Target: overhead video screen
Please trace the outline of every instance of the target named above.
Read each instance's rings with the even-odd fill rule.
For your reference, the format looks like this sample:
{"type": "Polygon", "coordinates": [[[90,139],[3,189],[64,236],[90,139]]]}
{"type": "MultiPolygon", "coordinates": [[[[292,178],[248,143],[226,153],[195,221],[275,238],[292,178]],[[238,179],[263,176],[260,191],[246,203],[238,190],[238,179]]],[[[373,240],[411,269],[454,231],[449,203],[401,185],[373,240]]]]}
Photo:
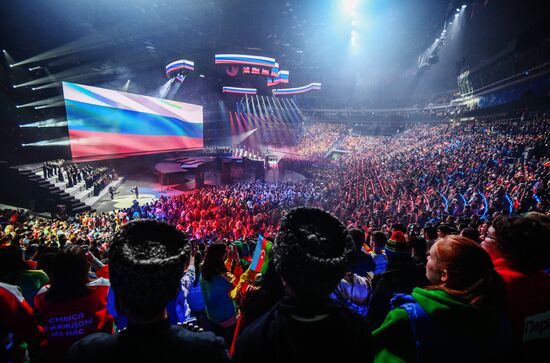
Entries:
{"type": "Polygon", "coordinates": [[[72,157],[75,158],[113,155],[146,153],[203,147],[203,106],[100,88],[64,82],[63,87],[72,157]]]}

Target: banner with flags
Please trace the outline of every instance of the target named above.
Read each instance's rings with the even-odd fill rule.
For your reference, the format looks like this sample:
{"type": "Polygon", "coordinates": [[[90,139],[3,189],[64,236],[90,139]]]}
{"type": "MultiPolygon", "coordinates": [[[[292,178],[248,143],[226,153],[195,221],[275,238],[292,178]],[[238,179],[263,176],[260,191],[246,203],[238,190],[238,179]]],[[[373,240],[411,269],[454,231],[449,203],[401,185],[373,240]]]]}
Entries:
{"type": "Polygon", "coordinates": [[[301,87],[282,89],[272,89],[273,95],[287,95],[303,93],[308,92],[312,90],[320,90],[321,88],[321,83],[314,82],[307,85],[301,87]]]}
{"type": "Polygon", "coordinates": [[[167,75],[173,72],[178,71],[185,70],[194,71],[194,62],[189,60],[183,59],[179,60],[177,60],[166,65],[165,70],[165,71],[167,75]]]}
{"type": "Polygon", "coordinates": [[[249,94],[253,95],[257,93],[257,89],[255,88],[245,88],[237,87],[223,86],[223,90],[222,88],[223,93],[228,93],[245,94],[249,94]]]}
{"type": "Polygon", "coordinates": [[[267,82],[267,86],[269,86],[269,87],[284,83],[284,84],[288,84],[289,82],[289,71],[287,70],[282,70],[278,71],[278,75],[275,77],[268,77],[267,82]]]}
{"type": "Polygon", "coordinates": [[[276,62],[274,58],[261,56],[252,55],[236,54],[215,54],[215,64],[239,64],[256,66],[260,66],[270,68],[274,67],[276,62]]]}
{"type": "Polygon", "coordinates": [[[253,271],[258,272],[265,273],[269,261],[268,256],[269,251],[272,247],[272,243],[261,235],[259,235],[255,250],[253,256],[252,261],[249,268],[253,271]]]}

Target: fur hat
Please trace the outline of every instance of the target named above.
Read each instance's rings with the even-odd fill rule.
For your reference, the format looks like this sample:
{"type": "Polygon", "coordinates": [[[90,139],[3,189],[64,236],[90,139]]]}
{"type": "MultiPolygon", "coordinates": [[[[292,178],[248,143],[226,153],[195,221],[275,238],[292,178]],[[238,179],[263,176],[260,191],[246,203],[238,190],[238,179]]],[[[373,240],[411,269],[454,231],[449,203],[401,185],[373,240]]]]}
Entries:
{"type": "Polygon", "coordinates": [[[354,250],[354,243],[345,226],[335,217],[325,211],[315,208],[302,207],[291,210],[283,220],[273,248],[274,263],[277,271],[291,290],[297,299],[308,300],[329,296],[348,269],[351,256],[354,250]]]}
{"type": "Polygon", "coordinates": [[[174,227],[162,222],[150,220],[139,220],[126,223],[113,237],[109,251],[109,260],[110,280],[117,298],[121,298],[129,309],[136,315],[145,315],[159,312],[165,307],[167,302],[176,296],[183,272],[186,255],[189,249],[186,236],[174,227]]]}

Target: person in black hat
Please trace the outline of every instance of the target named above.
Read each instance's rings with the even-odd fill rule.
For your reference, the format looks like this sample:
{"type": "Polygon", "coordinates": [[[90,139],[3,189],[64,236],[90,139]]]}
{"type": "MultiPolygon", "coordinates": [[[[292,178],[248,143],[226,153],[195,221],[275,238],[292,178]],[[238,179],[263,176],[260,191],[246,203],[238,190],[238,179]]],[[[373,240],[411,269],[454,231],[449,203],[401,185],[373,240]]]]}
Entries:
{"type": "Polygon", "coordinates": [[[185,236],[174,227],[165,223],[151,220],[141,220],[128,223],[114,235],[109,252],[109,264],[111,285],[116,295],[115,300],[116,308],[128,318],[128,327],[115,335],[100,333],[90,335],[75,343],[68,352],[68,362],[114,362],[129,361],[133,362],[172,361],[174,357],[181,357],[192,361],[225,362],[228,358],[223,339],[210,332],[192,332],[182,327],[170,325],[167,316],[166,304],[176,296],[189,251],[188,242],[185,236]]]}
{"type": "Polygon", "coordinates": [[[338,361],[351,361],[360,355],[362,361],[368,362],[373,360],[370,329],[364,319],[341,303],[330,298],[331,293],[348,270],[354,250],[354,243],[347,229],[338,219],[326,212],[319,209],[302,207],[291,210],[283,220],[272,250],[274,259],[275,268],[281,279],[285,288],[285,296],[268,312],[248,327],[238,338],[232,359],[236,362],[249,362],[261,357],[263,362],[283,362],[290,357],[294,360],[307,358],[307,361],[322,361],[330,357],[338,357],[338,361]]]}

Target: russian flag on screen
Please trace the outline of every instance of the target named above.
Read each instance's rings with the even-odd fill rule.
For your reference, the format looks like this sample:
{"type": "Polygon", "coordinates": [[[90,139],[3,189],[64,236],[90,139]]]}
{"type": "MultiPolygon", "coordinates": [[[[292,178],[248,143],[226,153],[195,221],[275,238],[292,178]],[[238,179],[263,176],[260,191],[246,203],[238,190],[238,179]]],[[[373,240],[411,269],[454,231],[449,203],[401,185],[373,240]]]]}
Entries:
{"type": "Polygon", "coordinates": [[[101,88],[63,82],[63,86],[72,158],[106,155],[163,151],[203,147],[203,115],[202,106],[117,91],[101,88]]]}

